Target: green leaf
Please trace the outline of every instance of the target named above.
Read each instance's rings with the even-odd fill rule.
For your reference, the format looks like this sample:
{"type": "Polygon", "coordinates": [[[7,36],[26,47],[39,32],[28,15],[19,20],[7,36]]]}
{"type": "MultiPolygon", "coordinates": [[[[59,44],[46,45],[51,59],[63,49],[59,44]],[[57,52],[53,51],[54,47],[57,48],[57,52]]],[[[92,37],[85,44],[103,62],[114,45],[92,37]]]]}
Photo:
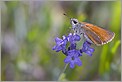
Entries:
{"type": "Polygon", "coordinates": [[[120,44],[120,40],[117,40],[115,44],[112,48],[111,50],[112,54],[115,54],[116,50],[117,52],[118,47],[120,44]]]}

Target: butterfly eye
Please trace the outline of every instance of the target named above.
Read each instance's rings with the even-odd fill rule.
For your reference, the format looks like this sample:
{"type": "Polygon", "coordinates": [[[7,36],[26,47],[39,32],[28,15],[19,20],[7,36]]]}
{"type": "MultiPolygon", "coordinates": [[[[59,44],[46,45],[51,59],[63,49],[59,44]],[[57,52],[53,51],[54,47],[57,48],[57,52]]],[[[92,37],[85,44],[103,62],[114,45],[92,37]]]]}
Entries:
{"type": "Polygon", "coordinates": [[[71,18],[70,23],[73,25],[77,25],[78,24],[78,20],[74,18],[71,18]]]}
{"type": "Polygon", "coordinates": [[[73,20],[74,24],[77,24],[77,21],[73,20]]]}

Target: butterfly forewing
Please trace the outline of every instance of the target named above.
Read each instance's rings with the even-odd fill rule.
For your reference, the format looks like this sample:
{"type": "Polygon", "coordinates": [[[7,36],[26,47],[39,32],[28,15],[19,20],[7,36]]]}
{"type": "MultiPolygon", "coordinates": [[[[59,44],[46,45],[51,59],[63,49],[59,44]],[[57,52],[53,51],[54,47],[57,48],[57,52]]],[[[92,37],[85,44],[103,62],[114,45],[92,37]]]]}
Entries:
{"type": "Polygon", "coordinates": [[[110,42],[113,38],[115,34],[114,33],[99,27],[89,23],[87,23],[83,22],[81,23],[85,25],[82,27],[84,29],[85,33],[91,41],[95,44],[99,46],[100,45],[106,44],[106,43],[110,42]]]}
{"type": "Polygon", "coordinates": [[[97,45],[98,44],[102,44],[102,42],[100,38],[98,37],[100,36],[98,36],[93,32],[89,30],[85,29],[84,31],[87,36],[93,43],[97,45]]]}

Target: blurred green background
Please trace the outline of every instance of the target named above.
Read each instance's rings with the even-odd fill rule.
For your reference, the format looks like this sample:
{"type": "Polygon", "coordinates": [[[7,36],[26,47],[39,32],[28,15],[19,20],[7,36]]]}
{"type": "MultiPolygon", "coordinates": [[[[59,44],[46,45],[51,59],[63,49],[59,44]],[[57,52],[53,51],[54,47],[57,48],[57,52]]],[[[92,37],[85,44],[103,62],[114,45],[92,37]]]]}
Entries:
{"type": "Polygon", "coordinates": [[[81,60],[83,64],[81,67],[75,66],[75,68],[70,70],[69,65],[67,68],[65,72],[65,74],[62,80],[85,81],[89,81],[93,80],[98,81],[120,81],[121,79],[121,54],[120,39],[121,35],[120,20],[121,11],[120,13],[121,6],[120,1],[74,1],[76,2],[70,1],[50,1],[52,2],[46,1],[9,1],[3,2],[1,2],[1,39],[2,37],[1,46],[1,79],[6,81],[11,80],[30,81],[47,80],[45,81],[53,80],[57,80],[61,71],[62,71],[65,63],[63,62],[65,57],[61,52],[57,53],[56,52],[52,50],[52,48],[55,44],[55,40],[54,42],[55,37],[59,37],[62,38],[62,35],[67,35],[70,31],[70,27],[71,27],[69,19],[65,16],[64,17],[63,13],[66,13],[71,17],[77,18],[80,21],[91,23],[110,30],[116,33],[115,37],[112,42],[109,43],[103,46],[98,47],[93,45],[94,49],[95,47],[95,52],[94,52],[92,57],[89,56],[85,54],[81,57],[81,60]]]}

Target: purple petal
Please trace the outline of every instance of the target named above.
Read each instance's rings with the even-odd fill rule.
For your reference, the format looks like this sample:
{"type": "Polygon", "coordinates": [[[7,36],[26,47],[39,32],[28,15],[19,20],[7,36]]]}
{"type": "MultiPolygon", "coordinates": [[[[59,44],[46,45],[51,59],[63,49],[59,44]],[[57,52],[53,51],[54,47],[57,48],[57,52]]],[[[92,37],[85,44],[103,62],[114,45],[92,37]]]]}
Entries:
{"type": "Polygon", "coordinates": [[[90,53],[91,52],[94,52],[94,49],[93,48],[89,48],[90,53]]]}
{"type": "Polygon", "coordinates": [[[74,53],[74,51],[73,50],[70,50],[67,52],[68,56],[71,56],[71,58],[74,53]]]}
{"type": "Polygon", "coordinates": [[[56,45],[51,49],[56,50],[56,52],[60,51],[62,49],[61,46],[56,45]]]}
{"type": "Polygon", "coordinates": [[[78,51],[78,56],[82,56],[82,55],[79,49],[78,51]]]}
{"type": "Polygon", "coordinates": [[[87,41],[86,42],[90,47],[91,45],[91,43],[87,41]]]}
{"type": "Polygon", "coordinates": [[[79,50],[74,50],[74,57],[76,58],[82,55],[79,50]]]}
{"type": "Polygon", "coordinates": [[[70,44],[70,49],[76,49],[76,43],[72,44],[70,44]]]}
{"type": "Polygon", "coordinates": [[[80,59],[81,58],[75,58],[75,64],[78,64],[76,65],[81,66],[82,64],[82,63],[80,59]]]}
{"type": "Polygon", "coordinates": [[[62,48],[62,52],[66,55],[67,55],[67,51],[66,48],[62,48]]]}
{"type": "Polygon", "coordinates": [[[83,43],[83,48],[80,50],[90,56],[92,56],[92,54],[94,51],[94,49],[90,47],[91,45],[91,43],[90,43],[86,41],[83,43]]]}
{"type": "Polygon", "coordinates": [[[52,49],[57,51],[55,52],[58,52],[62,50],[64,52],[66,52],[66,49],[67,39],[64,35],[63,38],[64,40],[61,39],[57,37],[55,39],[56,44],[52,49]]]}
{"type": "Polygon", "coordinates": [[[67,40],[63,40],[63,44],[61,45],[66,46],[67,42],[67,40]]]}
{"type": "Polygon", "coordinates": [[[90,56],[92,56],[92,52],[88,51],[85,52],[85,53],[90,56]]]}
{"type": "Polygon", "coordinates": [[[62,47],[57,45],[55,45],[52,49],[57,51],[55,52],[60,52],[58,51],[62,50],[62,47]]]}
{"type": "Polygon", "coordinates": [[[90,47],[92,45],[88,42],[86,40],[83,44],[84,48],[85,46],[90,47]]]}
{"type": "Polygon", "coordinates": [[[70,63],[71,59],[70,55],[69,57],[68,55],[64,60],[65,63],[70,63]]]}
{"type": "Polygon", "coordinates": [[[71,43],[75,43],[75,42],[80,40],[80,36],[74,33],[75,34],[69,33],[68,37],[67,37],[69,42],[71,43]]]}
{"type": "Polygon", "coordinates": [[[75,34],[77,35],[74,35],[74,39],[75,41],[79,41],[81,39],[79,35],[75,34]]]}
{"type": "Polygon", "coordinates": [[[75,64],[74,61],[71,61],[70,64],[70,68],[74,68],[75,64]]]}
{"type": "Polygon", "coordinates": [[[57,37],[55,39],[56,44],[61,44],[61,43],[63,40],[57,37]]]}
{"type": "Polygon", "coordinates": [[[57,46],[56,50],[55,48],[56,52],[58,52],[63,49],[62,48],[61,46],[57,46]]]}
{"type": "Polygon", "coordinates": [[[51,49],[54,50],[56,49],[56,46],[55,46],[51,49]]]}

